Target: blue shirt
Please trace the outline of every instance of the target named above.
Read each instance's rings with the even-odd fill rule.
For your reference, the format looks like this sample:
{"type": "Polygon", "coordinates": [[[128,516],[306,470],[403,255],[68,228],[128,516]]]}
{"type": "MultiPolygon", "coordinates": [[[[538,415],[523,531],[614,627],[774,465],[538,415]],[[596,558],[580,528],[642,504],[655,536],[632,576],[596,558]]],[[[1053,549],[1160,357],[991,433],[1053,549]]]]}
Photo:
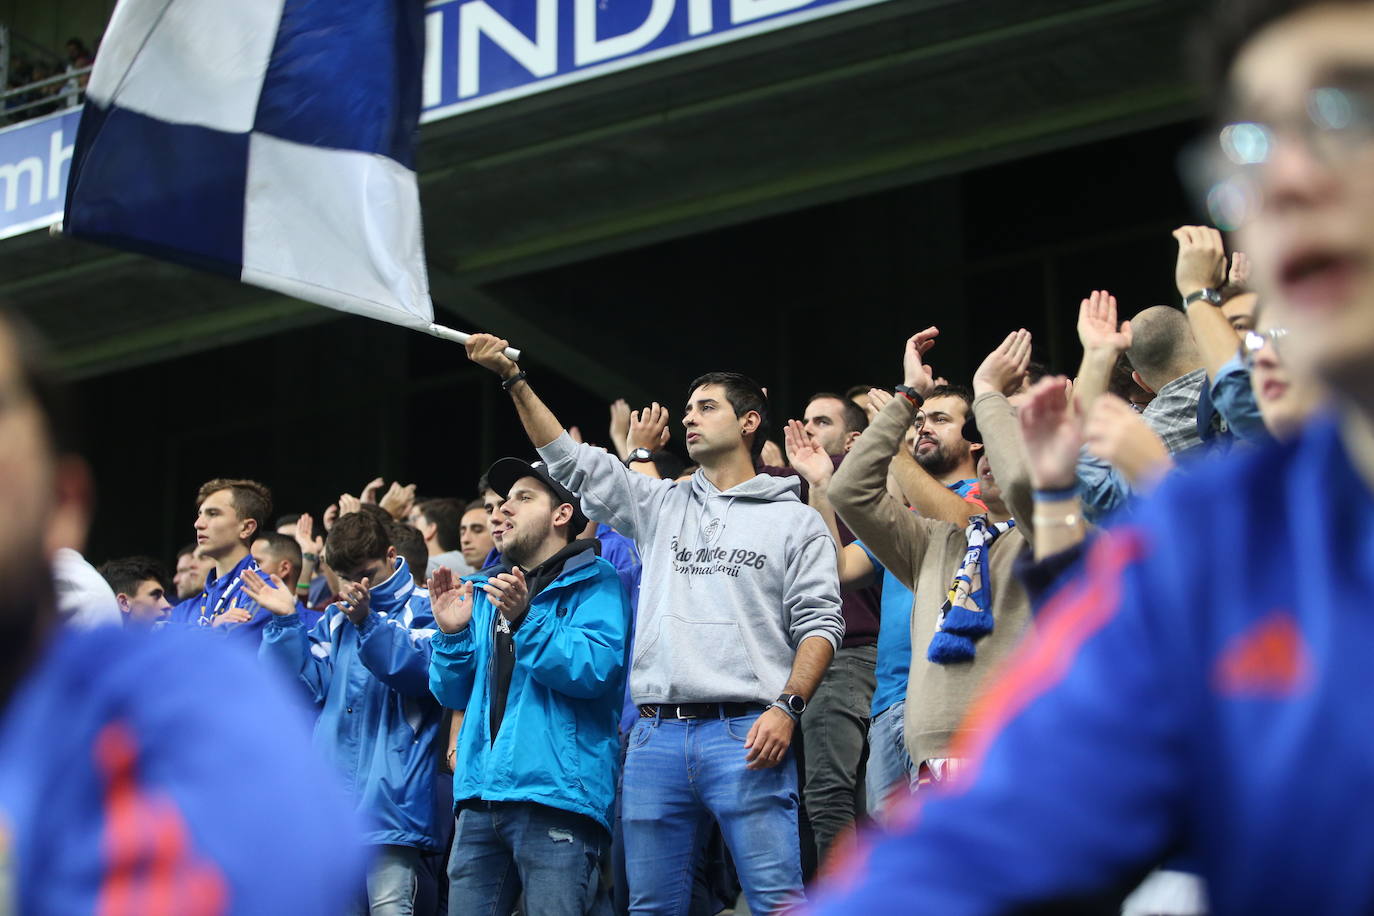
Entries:
{"type": "Polygon", "coordinates": [[[245,647],[173,626],[158,632],[107,627],[92,630],[58,629],[0,709],[0,844],[6,849],[0,869],[0,911],[33,914],[153,911],[158,896],[173,910],[190,912],[193,895],[216,912],[338,914],[348,906],[366,868],[360,826],[327,764],[310,749],[308,713],[282,680],[259,665],[245,647]],[[302,866],[302,850],[329,868],[302,866]],[[124,907],[112,904],[122,888],[124,907]]]}
{"type": "Polygon", "coordinates": [[[181,603],[174,607],[169,614],[169,623],[204,627],[213,631],[257,647],[263,629],[273,615],[261,607],[249,597],[243,583],[243,572],[249,569],[260,571],[256,562],[249,553],[233,569],[222,575],[216,571],[207,576],[206,584],[200,596],[181,603]],[[232,608],[242,608],[251,615],[247,621],[211,628],[214,617],[232,608]]]}
{"type": "Polygon", "coordinates": [[[912,652],[910,618],[914,597],[913,592],[900,582],[895,575],[885,568],[861,541],[855,541],[868,556],[875,569],[882,571],[881,598],[881,612],[875,673],[875,684],[870,713],[875,717],[892,706],[904,701],[909,677],[912,652]]]}
{"type": "Polygon", "coordinates": [[[1036,629],[980,698],[966,744],[955,752],[970,759],[955,790],[915,796],[919,805],[891,835],[878,839],[813,900],[811,913],[828,914],[1059,912],[1061,902],[1124,885],[1174,849],[1186,850],[1205,880],[1212,913],[1374,913],[1374,827],[1357,809],[1374,784],[1374,733],[1368,726],[1368,699],[1373,691],[1374,495],[1354,466],[1333,421],[1323,418],[1294,443],[1233,453],[1166,481],[1130,523],[1105,533],[1090,548],[1082,577],[1071,581],[1037,618],[1036,629]]]}

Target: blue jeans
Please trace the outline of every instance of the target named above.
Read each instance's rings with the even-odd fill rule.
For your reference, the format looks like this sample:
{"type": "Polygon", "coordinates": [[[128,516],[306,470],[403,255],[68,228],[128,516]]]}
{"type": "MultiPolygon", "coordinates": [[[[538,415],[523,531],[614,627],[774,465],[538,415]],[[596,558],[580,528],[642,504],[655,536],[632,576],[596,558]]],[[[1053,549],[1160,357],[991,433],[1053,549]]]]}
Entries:
{"type": "Polygon", "coordinates": [[[589,817],[534,803],[486,803],[478,801],[460,810],[449,865],[449,916],[510,916],[523,889],[525,916],[601,916],[610,912],[609,898],[600,882],[600,866],[609,841],[606,829],[589,817]]]}
{"type": "Polygon", "coordinates": [[[914,791],[917,769],[913,764],[905,745],[904,736],[904,703],[898,702],[874,717],[869,728],[869,751],[866,792],[868,811],[871,818],[880,823],[884,823],[893,799],[914,791]]]}
{"type": "Polygon", "coordinates": [[[421,852],[418,848],[396,845],[383,845],[376,847],[376,854],[366,878],[367,898],[366,905],[354,908],[354,912],[379,916],[412,916],[421,878],[421,852]]]}
{"type": "Polygon", "coordinates": [[[630,733],[623,780],[622,814],[631,912],[686,916],[692,898],[693,858],[712,817],[718,823],[731,854],[751,912],[763,916],[804,899],[798,829],[798,781],[795,757],[791,748],[777,766],[760,770],[746,770],[744,742],[759,713],[727,719],[640,719],[630,733]]]}

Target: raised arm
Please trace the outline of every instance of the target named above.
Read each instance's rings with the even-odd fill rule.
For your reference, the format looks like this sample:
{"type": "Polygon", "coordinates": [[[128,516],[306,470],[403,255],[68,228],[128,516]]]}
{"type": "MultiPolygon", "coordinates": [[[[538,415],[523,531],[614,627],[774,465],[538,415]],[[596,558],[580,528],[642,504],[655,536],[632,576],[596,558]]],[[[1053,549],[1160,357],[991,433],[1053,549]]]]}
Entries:
{"type": "Polygon", "coordinates": [[[980,365],[973,378],[973,411],[995,479],[1008,509],[1029,540],[1033,536],[1032,499],[1028,463],[1015,413],[1006,396],[1020,389],[1030,361],[1032,339],[1028,331],[1021,329],[1010,334],[980,365]]]}
{"type": "Polygon", "coordinates": [[[808,482],[808,504],[819,513],[836,548],[839,582],[844,589],[860,588],[873,582],[876,571],[871,561],[861,548],[853,544],[845,545],[840,534],[835,513],[828,496],[829,485],[834,471],[834,465],[830,456],[809,436],[801,423],[793,418],[784,428],[784,441],[790,466],[808,482]]]}
{"type": "Polygon", "coordinates": [[[888,466],[902,441],[904,431],[913,421],[916,409],[912,401],[904,395],[892,399],[858,439],[831,481],[829,498],[837,513],[854,533],[902,583],[912,588],[919,556],[924,553],[928,540],[923,521],[888,492],[885,484],[888,466]]]}
{"type": "Polygon", "coordinates": [[[1080,414],[1085,414],[1091,407],[1096,398],[1107,391],[1111,375],[1119,356],[1131,346],[1132,338],[1129,320],[1117,324],[1117,299],[1106,291],[1095,291],[1081,302],[1077,327],[1078,335],[1084,352],[1077,377],[1074,382],[1074,392],[1080,414]]]}
{"type": "Polygon", "coordinates": [[[1031,388],[1017,415],[1028,458],[1030,481],[1034,489],[1033,536],[1034,555],[1037,560],[1068,550],[1083,540],[1087,531],[1076,490],[1076,466],[1082,441],[1080,425],[1070,406],[1066,380],[1062,377],[1046,377],[1031,388]]]}
{"type": "Polygon", "coordinates": [[[527,437],[537,449],[552,442],[564,433],[564,428],[552,412],[533,391],[519,366],[503,354],[509,343],[492,335],[479,333],[471,336],[465,346],[469,359],[497,374],[502,380],[502,385],[511,395],[527,437]]]}
{"type": "Polygon", "coordinates": [[[327,696],[333,673],[332,656],[327,643],[321,644],[314,634],[307,631],[299,617],[295,600],[279,577],[272,575],[269,583],[257,572],[250,569],[243,572],[244,589],[257,603],[271,614],[272,618],[264,628],[259,649],[260,658],[273,659],[302,683],[315,703],[322,703],[327,696]],[[320,644],[325,650],[317,653],[313,650],[320,644]]]}
{"type": "MultiPolygon", "coordinates": [[[[1214,228],[1199,226],[1183,226],[1171,233],[1179,246],[1175,277],[1180,300],[1204,289],[1218,290],[1223,284],[1226,276],[1226,258],[1221,233],[1214,228]]],[[[1200,298],[1185,307],[1190,328],[1210,379],[1215,379],[1221,368],[1238,354],[1238,342],[1235,330],[1219,307],[1205,298],[1200,298]]]]}
{"type": "MultiPolygon", "coordinates": [[[[908,449],[899,449],[889,470],[908,504],[925,518],[947,522],[963,528],[971,515],[977,514],[980,510],[952,491],[922,468],[908,449]]],[[[926,362],[926,355],[934,345],[939,332],[933,326],[908,339],[903,356],[903,384],[915,390],[922,399],[928,397],[936,384],[932,369],[926,362]]],[[[870,401],[876,397],[870,392],[870,401]]]]}

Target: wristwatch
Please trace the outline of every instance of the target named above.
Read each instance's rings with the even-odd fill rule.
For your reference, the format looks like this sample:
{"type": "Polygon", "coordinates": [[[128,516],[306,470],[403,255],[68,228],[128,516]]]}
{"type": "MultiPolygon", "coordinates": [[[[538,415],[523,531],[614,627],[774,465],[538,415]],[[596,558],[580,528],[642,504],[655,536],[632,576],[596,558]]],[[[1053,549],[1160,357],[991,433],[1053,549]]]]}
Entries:
{"type": "Polygon", "coordinates": [[[642,447],[638,447],[631,450],[625,460],[625,466],[628,467],[633,463],[645,461],[651,461],[653,453],[648,448],[642,447]]]}
{"type": "Polygon", "coordinates": [[[908,398],[917,409],[924,405],[924,397],[911,386],[903,385],[897,385],[894,389],[895,392],[908,398]]]}
{"type": "Polygon", "coordinates": [[[1208,288],[1203,288],[1189,294],[1183,298],[1183,309],[1186,310],[1187,306],[1197,301],[1204,300],[1214,306],[1220,306],[1222,302],[1220,294],[1216,289],[1208,288]]]}
{"type": "Polygon", "coordinates": [[[783,693],[772,705],[781,709],[795,720],[799,718],[807,707],[807,701],[799,695],[783,693]]]}

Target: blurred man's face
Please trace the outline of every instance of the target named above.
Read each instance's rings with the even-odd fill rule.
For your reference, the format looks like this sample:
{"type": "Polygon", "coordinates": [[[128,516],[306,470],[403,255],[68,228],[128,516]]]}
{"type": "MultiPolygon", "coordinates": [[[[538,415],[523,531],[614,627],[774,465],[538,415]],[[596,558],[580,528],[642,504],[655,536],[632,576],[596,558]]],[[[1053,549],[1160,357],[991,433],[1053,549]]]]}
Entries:
{"type": "Polygon", "coordinates": [[[1264,336],[1264,347],[1252,355],[1253,363],[1250,375],[1252,390],[1266,427],[1272,435],[1281,440],[1293,437],[1320,406],[1323,399],[1321,384],[1309,375],[1291,373],[1280,357],[1280,348],[1285,350],[1289,336],[1282,337],[1283,343],[1277,346],[1269,333],[1273,326],[1271,317],[1277,310],[1266,310],[1256,330],[1264,336]]]}
{"type": "Polygon", "coordinates": [[[1368,129],[1369,103],[1374,94],[1374,3],[1335,3],[1310,6],[1276,21],[1246,44],[1230,76],[1237,109],[1228,119],[1266,125],[1265,156],[1250,175],[1261,197],[1240,230],[1236,246],[1253,259],[1255,287],[1274,310],[1274,322],[1290,330],[1283,343],[1284,359],[1293,374],[1314,372],[1340,390],[1367,390],[1374,375],[1374,141],[1368,129]]]}
{"type": "Polygon", "coordinates": [[[963,399],[955,396],[943,396],[927,399],[916,419],[916,433],[915,458],[928,473],[938,478],[953,472],[971,458],[971,444],[963,438],[962,431],[966,419],[967,405],[963,399]]]}
{"type": "Polygon", "coordinates": [[[164,617],[170,606],[161,583],[154,579],[142,581],[132,595],[121,593],[117,596],[122,609],[126,612],[131,623],[140,624],[152,623],[164,617]]]}
{"type": "Polygon", "coordinates": [[[846,429],[843,402],[834,398],[817,398],[807,405],[804,417],[804,425],[807,432],[827,454],[833,457],[845,454],[853,440],[846,429]]]}
{"type": "Polygon", "coordinates": [[[48,526],[55,502],[56,463],[39,406],[22,377],[14,342],[8,329],[0,325],[0,519],[0,583],[0,616],[0,637],[12,633],[11,626],[26,632],[43,605],[51,600],[50,562],[57,545],[50,544],[48,526]],[[49,584],[44,590],[40,582],[45,578],[49,584]]]}
{"type": "Polygon", "coordinates": [[[504,518],[498,510],[504,501],[503,497],[494,490],[489,488],[482,495],[483,507],[488,520],[489,532],[496,540],[495,546],[500,549],[498,534],[504,527],[504,518]]]}
{"type": "Polygon", "coordinates": [[[461,520],[460,550],[466,564],[475,570],[481,569],[483,562],[495,545],[491,532],[486,511],[483,507],[466,511],[461,520]]]}

